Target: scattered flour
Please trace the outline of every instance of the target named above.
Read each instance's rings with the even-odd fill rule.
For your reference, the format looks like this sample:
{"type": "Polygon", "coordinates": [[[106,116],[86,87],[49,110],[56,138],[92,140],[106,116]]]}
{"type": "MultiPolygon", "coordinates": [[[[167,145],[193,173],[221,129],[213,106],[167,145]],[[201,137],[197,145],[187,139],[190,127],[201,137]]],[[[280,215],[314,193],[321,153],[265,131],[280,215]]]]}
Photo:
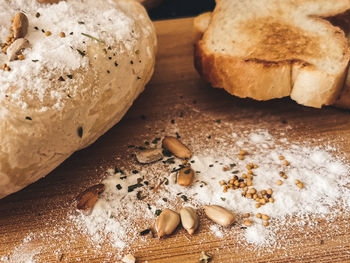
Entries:
{"type": "Polygon", "coordinates": [[[27,235],[24,239],[22,244],[16,247],[10,256],[3,256],[0,258],[0,262],[9,263],[34,263],[38,262],[35,259],[36,255],[40,254],[41,250],[31,244],[32,239],[32,235],[27,235]]]}
{"type": "Polygon", "coordinates": [[[167,208],[178,209],[183,205],[192,205],[200,209],[207,204],[213,204],[220,205],[234,212],[237,216],[237,223],[232,227],[227,229],[211,224],[210,229],[216,237],[222,238],[234,231],[248,243],[252,243],[256,247],[279,247],[284,240],[276,236],[281,227],[292,227],[315,226],[319,222],[315,219],[332,220],[337,217],[342,209],[348,209],[350,204],[349,173],[349,165],[336,157],[329,151],[316,147],[294,144],[287,140],[277,141],[267,130],[258,130],[253,132],[234,135],[235,143],[230,145],[216,147],[207,151],[203,155],[197,152],[190,161],[192,167],[196,172],[195,181],[191,187],[185,188],[176,184],[176,171],[181,165],[180,160],[172,157],[164,159],[160,162],[146,166],[136,165],[134,171],[125,171],[118,169],[110,169],[104,182],[106,189],[89,216],[82,213],[71,218],[96,241],[103,243],[106,239],[110,240],[113,246],[124,249],[135,240],[141,239],[138,232],[154,224],[155,210],[167,208]],[[272,188],[275,201],[256,209],[254,200],[242,197],[242,189],[232,190],[224,193],[218,181],[231,179],[234,174],[240,175],[246,171],[246,165],[251,162],[259,166],[254,172],[253,187],[259,191],[265,189],[272,188]],[[255,217],[257,212],[268,215],[271,219],[269,227],[263,227],[262,220],[255,217]],[[243,213],[250,213],[253,225],[247,228],[243,227],[243,213]],[[288,177],[280,187],[276,183],[280,178],[279,171],[284,171],[288,177]],[[237,159],[237,154],[242,148],[249,153],[243,161],[237,159]],[[305,189],[299,189],[295,184],[296,178],[305,184],[305,189]],[[286,167],[279,158],[281,154],[291,163],[286,167]],[[224,171],[223,166],[235,166],[228,171],[224,171]],[[128,192],[128,187],[140,184],[132,191],[128,192]],[[154,191],[154,186],[159,186],[158,191],[154,191]]]}
{"type": "MultiPolygon", "coordinates": [[[[208,229],[214,238],[226,240],[231,239],[230,244],[236,244],[236,249],[243,249],[273,252],[277,249],[285,249],[299,241],[298,236],[307,236],[317,242],[323,239],[322,225],[327,225],[326,234],[329,239],[345,232],[346,228],[338,229],[336,224],[331,224],[350,209],[350,190],[349,165],[347,161],[340,158],[336,148],[326,145],[318,146],[306,141],[298,143],[278,136],[278,140],[265,129],[247,129],[235,128],[236,133],[215,136],[215,129],[212,130],[212,137],[206,135],[201,138],[192,138],[185,135],[180,139],[193,150],[194,155],[189,162],[196,173],[195,180],[191,187],[185,188],[175,184],[176,172],[181,166],[181,160],[171,156],[153,164],[141,165],[131,158],[125,165],[129,168],[113,167],[100,176],[107,188],[91,211],[86,213],[71,209],[63,223],[46,222],[50,230],[27,235],[21,244],[17,245],[11,254],[1,257],[0,262],[34,262],[42,254],[52,253],[58,261],[63,257],[63,262],[73,257],[77,260],[85,261],[78,252],[70,249],[71,245],[82,238],[87,241],[85,254],[97,260],[99,256],[107,257],[111,260],[118,260],[128,253],[134,253],[134,244],[138,249],[149,245],[152,233],[141,237],[140,232],[154,226],[157,211],[166,208],[178,210],[185,205],[197,208],[201,223],[199,233],[208,229]],[[251,162],[259,166],[254,172],[253,187],[259,190],[272,188],[275,201],[256,209],[254,200],[243,197],[241,189],[224,192],[218,181],[229,179],[246,171],[246,165],[251,162]],[[222,227],[206,219],[202,206],[208,204],[222,205],[236,214],[236,223],[229,227],[222,227]],[[261,219],[256,218],[257,212],[269,215],[271,224],[267,227],[263,227],[261,219]],[[252,226],[246,228],[243,223],[245,213],[251,213],[252,226]],[[288,175],[281,186],[276,185],[281,169],[288,175]],[[237,154],[242,148],[248,152],[244,160],[239,160],[237,154]],[[284,166],[279,158],[281,154],[290,162],[290,166],[284,166]],[[296,178],[304,183],[305,189],[299,189],[295,184],[296,178]],[[36,245],[44,239],[47,246],[38,249],[36,245]],[[233,166],[228,170],[222,168],[233,166]]],[[[149,147],[161,147],[161,138],[166,134],[174,134],[179,131],[175,128],[156,134],[159,139],[149,138],[149,147]]],[[[173,239],[186,237],[185,231],[181,229],[174,234],[173,239]]],[[[131,145],[124,154],[136,153],[139,147],[131,145]]],[[[224,248],[228,243],[220,242],[224,248]]]]}
{"type": "Polygon", "coordinates": [[[220,229],[220,226],[218,225],[212,225],[211,224],[210,229],[215,236],[219,238],[223,238],[224,236],[224,235],[220,229]]]}

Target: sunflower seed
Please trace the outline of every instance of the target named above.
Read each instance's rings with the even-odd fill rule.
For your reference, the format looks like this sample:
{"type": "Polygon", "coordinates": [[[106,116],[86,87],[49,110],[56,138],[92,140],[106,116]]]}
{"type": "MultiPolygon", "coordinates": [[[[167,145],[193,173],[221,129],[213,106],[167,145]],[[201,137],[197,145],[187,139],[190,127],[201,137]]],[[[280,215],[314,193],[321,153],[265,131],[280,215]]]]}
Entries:
{"type": "Polygon", "coordinates": [[[218,224],[222,226],[228,226],[232,224],[234,222],[235,218],[235,217],[231,212],[224,208],[220,206],[216,205],[208,205],[204,207],[204,208],[206,215],[213,221],[218,224]]]}
{"type": "Polygon", "coordinates": [[[195,232],[199,225],[199,219],[195,209],[194,209],[190,207],[183,207],[180,211],[181,222],[183,227],[185,228],[187,232],[191,235],[195,232]]]}
{"type": "Polygon", "coordinates": [[[176,138],[175,137],[167,136],[163,139],[162,144],[163,148],[164,148],[172,153],[179,158],[183,159],[187,159],[191,158],[192,154],[190,150],[176,138]]]}
{"type": "Polygon", "coordinates": [[[179,214],[169,209],[164,209],[159,216],[156,222],[156,226],[155,226],[159,237],[164,237],[162,236],[170,235],[176,228],[179,224],[180,222],[180,218],[179,214]]]}

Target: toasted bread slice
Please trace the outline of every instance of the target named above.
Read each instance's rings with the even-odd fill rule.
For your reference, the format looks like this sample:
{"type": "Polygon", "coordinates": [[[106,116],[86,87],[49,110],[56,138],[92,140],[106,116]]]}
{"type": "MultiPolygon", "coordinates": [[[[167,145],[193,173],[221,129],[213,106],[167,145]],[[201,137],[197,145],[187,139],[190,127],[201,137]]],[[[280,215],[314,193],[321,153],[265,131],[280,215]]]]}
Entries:
{"type": "Polygon", "coordinates": [[[247,0],[243,1],[233,0],[217,0],[217,5],[211,16],[207,14],[195,20],[195,25],[204,25],[209,20],[207,28],[197,26],[197,31],[202,30],[202,36],[196,44],[195,57],[195,65],[198,71],[215,87],[222,87],[232,94],[241,97],[248,97],[259,100],[264,100],[289,96],[301,104],[318,108],[335,102],[341,92],[350,55],[347,41],[343,31],[321,17],[335,16],[350,9],[350,0],[333,1],[317,0],[247,0]]]}
{"type": "Polygon", "coordinates": [[[204,32],[205,32],[209,25],[211,20],[212,13],[211,12],[207,12],[197,16],[194,20],[194,41],[195,43],[199,41],[202,37],[204,32]]]}
{"type": "MultiPolygon", "coordinates": [[[[329,18],[328,19],[332,24],[342,28],[347,38],[349,47],[350,47],[350,10],[346,12],[337,16],[329,18]]],[[[348,69],[348,71],[344,86],[339,96],[335,102],[334,105],[337,107],[343,108],[350,109],[350,69],[348,69]]]]}

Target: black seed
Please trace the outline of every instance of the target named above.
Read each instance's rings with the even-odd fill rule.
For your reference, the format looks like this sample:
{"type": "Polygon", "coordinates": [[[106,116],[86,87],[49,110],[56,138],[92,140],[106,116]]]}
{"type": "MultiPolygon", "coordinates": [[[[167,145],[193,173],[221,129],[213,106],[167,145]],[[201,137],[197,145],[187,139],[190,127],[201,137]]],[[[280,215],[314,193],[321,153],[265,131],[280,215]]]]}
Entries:
{"type": "Polygon", "coordinates": [[[77,133],[78,131],[78,135],[81,139],[83,136],[83,127],[78,127],[77,133]]]}
{"type": "Polygon", "coordinates": [[[117,184],[116,187],[119,191],[120,190],[122,189],[122,186],[119,184],[117,184]]]}

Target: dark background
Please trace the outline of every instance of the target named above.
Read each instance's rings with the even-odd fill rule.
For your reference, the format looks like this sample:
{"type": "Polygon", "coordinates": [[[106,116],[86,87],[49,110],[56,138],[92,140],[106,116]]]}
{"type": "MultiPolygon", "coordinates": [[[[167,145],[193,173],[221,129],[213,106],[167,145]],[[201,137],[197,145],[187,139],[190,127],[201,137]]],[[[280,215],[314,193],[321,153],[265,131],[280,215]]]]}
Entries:
{"type": "Polygon", "coordinates": [[[152,20],[169,19],[169,18],[184,17],[194,16],[207,11],[212,11],[215,6],[215,0],[164,0],[163,2],[149,11],[149,14],[152,20]]]}

